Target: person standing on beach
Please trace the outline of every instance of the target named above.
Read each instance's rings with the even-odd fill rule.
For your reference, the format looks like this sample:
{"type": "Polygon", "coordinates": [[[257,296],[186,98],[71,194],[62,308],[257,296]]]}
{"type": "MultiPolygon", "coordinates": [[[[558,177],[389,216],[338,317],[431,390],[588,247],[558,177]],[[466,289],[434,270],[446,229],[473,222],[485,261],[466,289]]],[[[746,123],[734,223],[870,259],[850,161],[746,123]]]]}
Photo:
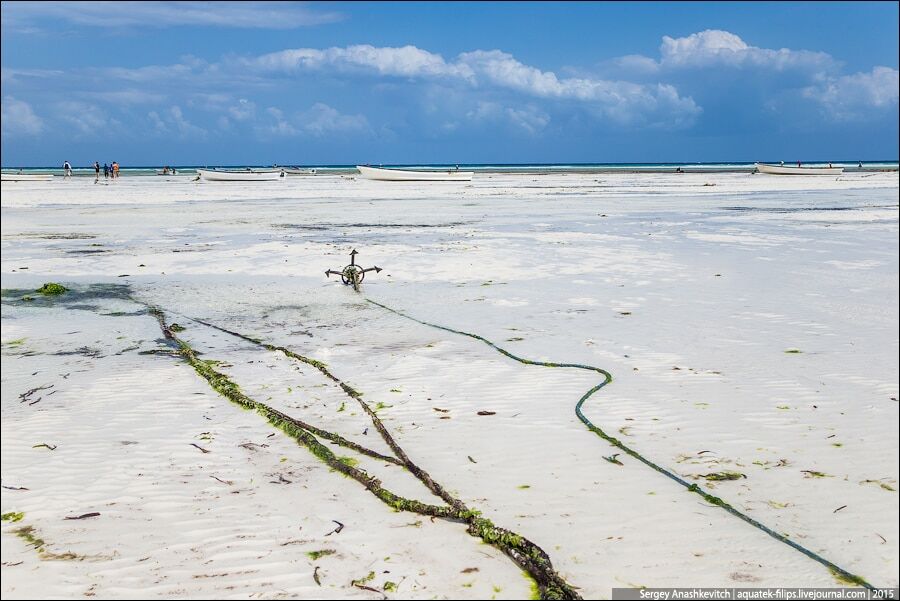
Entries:
{"type": "Polygon", "coordinates": [[[95,183],[98,183],[100,170],[99,162],[95,161],[94,165],[95,175],[95,183]]]}
{"type": "Polygon", "coordinates": [[[109,178],[109,167],[107,163],[104,163],[103,168],[104,178],[107,179],[109,178]]]}
{"type": "Polygon", "coordinates": [[[64,177],[66,178],[71,177],[72,173],[72,169],[70,164],[68,161],[64,161],[63,170],[64,168],[64,177]]]}
{"type": "Polygon", "coordinates": [[[113,175],[113,179],[118,179],[119,175],[119,165],[115,160],[112,165],[113,175]]]}

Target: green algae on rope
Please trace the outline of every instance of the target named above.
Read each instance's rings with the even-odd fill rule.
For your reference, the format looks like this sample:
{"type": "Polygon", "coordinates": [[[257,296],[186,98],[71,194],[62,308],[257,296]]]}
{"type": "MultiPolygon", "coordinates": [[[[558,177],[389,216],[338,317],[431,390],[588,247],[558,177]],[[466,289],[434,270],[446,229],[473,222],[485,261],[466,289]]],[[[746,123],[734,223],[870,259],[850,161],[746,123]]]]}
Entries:
{"type": "Polygon", "coordinates": [[[166,339],[177,345],[182,356],[213,389],[240,406],[257,411],[271,423],[308,448],[311,453],[335,470],[361,483],[380,500],[399,511],[407,511],[466,523],[468,533],[501,550],[522,568],[535,585],[542,599],[581,599],[580,595],[556,572],[548,555],[538,546],[521,535],[495,525],[451,495],[426,472],[413,463],[382,424],[373,410],[363,401],[360,393],[334,376],[323,363],[303,356],[283,347],[278,347],[199,320],[195,321],[251,342],[272,351],[279,351],[290,357],[313,366],[339,385],[346,394],[357,401],[365,410],[384,439],[399,458],[395,463],[401,464],[417,477],[432,493],[446,501],[448,506],[435,506],[402,497],[382,487],[380,481],[357,468],[343,457],[338,457],[316,439],[312,430],[336,437],[336,435],[309,426],[243,394],[237,384],[213,368],[214,361],[199,359],[192,347],[172,333],[172,329],[166,325],[164,312],[152,306],[149,312],[155,316],[166,339]]]}
{"type": "MultiPolygon", "coordinates": [[[[852,583],[874,591],[875,587],[862,578],[840,567],[816,553],[791,540],[784,535],[773,530],[739,510],[722,499],[708,493],[695,483],[690,483],[668,469],[657,464],[626,445],[618,439],[609,435],[584,415],[582,408],[586,401],[595,393],[613,380],[611,373],[601,368],[584,364],[543,362],[520,357],[502,348],[486,338],[478,335],[421,320],[366,297],[365,301],[404,318],[426,326],[475,339],[484,343],[503,355],[520,363],[546,367],[566,367],[592,371],[600,374],[605,378],[602,382],[585,392],[575,405],[575,412],[580,421],[591,431],[609,443],[645,465],[685,487],[688,491],[699,495],[710,504],[721,508],[736,517],[828,568],[834,578],[843,583],[852,583]]],[[[603,457],[612,463],[622,463],[603,457]]],[[[730,476],[718,479],[731,479],[730,476]]]]}

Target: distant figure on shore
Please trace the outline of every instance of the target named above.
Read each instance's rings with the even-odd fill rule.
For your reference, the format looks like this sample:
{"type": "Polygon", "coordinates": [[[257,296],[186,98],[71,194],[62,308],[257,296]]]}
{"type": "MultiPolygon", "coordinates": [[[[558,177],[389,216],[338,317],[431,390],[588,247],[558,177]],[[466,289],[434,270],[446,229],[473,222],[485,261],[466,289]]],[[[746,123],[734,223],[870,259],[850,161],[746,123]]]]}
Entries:
{"type": "Polygon", "coordinates": [[[68,161],[64,161],[63,170],[64,168],[64,177],[67,178],[71,176],[72,174],[72,169],[70,164],[68,161]]]}
{"type": "Polygon", "coordinates": [[[162,175],[168,175],[170,172],[170,170],[168,166],[164,166],[162,173],[162,175]]]}
{"type": "Polygon", "coordinates": [[[118,179],[119,175],[119,164],[115,161],[113,161],[112,166],[112,175],[113,179],[118,179]]]}
{"type": "Polygon", "coordinates": [[[675,173],[684,173],[684,171],[681,167],[677,167],[679,168],[676,168],[675,173]]]}
{"type": "Polygon", "coordinates": [[[104,178],[107,179],[109,178],[109,167],[107,163],[104,163],[103,168],[104,178]]]}
{"type": "Polygon", "coordinates": [[[784,160],[780,161],[780,164],[783,168],[784,164],[784,161],[782,161],[784,160]]]}
{"type": "Polygon", "coordinates": [[[830,162],[829,161],[828,168],[832,168],[832,163],[830,162]]]}
{"type": "Polygon", "coordinates": [[[863,166],[861,160],[858,165],[858,168],[861,169],[862,169],[863,166]]]}
{"type": "Polygon", "coordinates": [[[96,184],[99,180],[100,167],[99,162],[95,161],[94,165],[95,175],[95,182],[96,184]]]}
{"type": "Polygon", "coordinates": [[[798,161],[797,166],[798,168],[802,166],[800,161],[798,161]]]}

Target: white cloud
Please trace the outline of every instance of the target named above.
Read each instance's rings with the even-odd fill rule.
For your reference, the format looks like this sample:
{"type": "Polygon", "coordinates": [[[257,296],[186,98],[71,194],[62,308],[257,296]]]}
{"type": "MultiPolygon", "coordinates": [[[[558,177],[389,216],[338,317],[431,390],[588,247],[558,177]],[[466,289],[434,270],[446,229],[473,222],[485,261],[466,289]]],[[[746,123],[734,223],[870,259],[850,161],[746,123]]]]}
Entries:
{"type": "Polygon", "coordinates": [[[98,27],[132,27],[207,26],[237,28],[292,29],[336,22],[343,18],[341,14],[333,11],[323,12],[312,10],[304,2],[207,2],[135,1],[124,3],[100,1],[84,1],[56,2],[41,1],[37,2],[4,2],[2,6],[4,27],[11,27],[22,33],[34,30],[28,25],[39,24],[48,18],[58,19],[79,25],[98,27]]]}
{"type": "Polygon", "coordinates": [[[255,115],[256,104],[242,97],[237,104],[228,108],[228,113],[235,121],[244,121],[252,119],[255,115]]]}
{"type": "Polygon", "coordinates": [[[43,120],[36,115],[28,103],[17,99],[11,96],[4,96],[2,102],[2,109],[0,109],[0,123],[2,123],[2,133],[8,135],[24,134],[29,135],[35,135],[40,133],[44,128],[43,120]]]}
{"type": "Polygon", "coordinates": [[[84,96],[117,105],[157,104],[163,102],[167,96],[161,94],[134,89],[119,90],[102,92],[85,92],[84,96]]]}
{"type": "Polygon", "coordinates": [[[469,65],[483,82],[521,92],[535,97],[578,101],[584,103],[607,118],[623,125],[634,124],[648,124],[681,126],[690,124],[703,110],[689,97],[681,97],[673,86],[665,84],[649,85],[589,78],[559,78],[552,72],[546,72],[522,63],[509,54],[495,50],[470,52],[460,55],[460,60],[469,65]]]}
{"type": "Polygon", "coordinates": [[[834,67],[834,61],[828,53],[783,48],[776,50],[756,47],[749,45],[737,35],[724,30],[707,30],[676,39],[665,35],[660,48],[660,64],[664,67],[705,67],[717,65],[726,65],[736,67],[750,66],[770,68],[779,71],[793,68],[822,70],[834,67]]]}
{"type": "Polygon", "coordinates": [[[541,132],[550,122],[550,116],[534,105],[526,105],[518,108],[506,107],[497,102],[479,101],[473,109],[467,112],[466,116],[470,119],[476,121],[490,121],[507,122],[520,129],[532,135],[541,132]]]}
{"type": "Polygon", "coordinates": [[[690,97],[679,97],[676,89],[669,85],[648,85],[591,78],[558,78],[555,73],[523,64],[511,55],[497,50],[479,50],[460,54],[456,61],[447,61],[441,56],[413,46],[395,47],[376,47],[365,45],[321,50],[309,48],[291,49],[239,61],[241,65],[288,72],[325,69],[362,71],[384,76],[428,78],[461,82],[477,88],[496,88],[509,90],[539,98],[583,102],[618,124],[648,123],[689,124],[702,111],[690,97]]]}
{"type": "Polygon", "coordinates": [[[316,103],[306,111],[297,114],[292,118],[288,118],[281,109],[274,107],[267,108],[267,113],[274,119],[274,123],[266,127],[258,128],[258,132],[284,136],[308,135],[317,137],[332,134],[370,131],[369,123],[363,115],[350,115],[341,113],[336,109],[324,103],[316,103]]]}
{"type": "Polygon", "coordinates": [[[275,107],[267,107],[267,113],[273,117],[275,121],[273,125],[264,128],[264,131],[271,134],[282,136],[293,136],[297,135],[301,132],[294,127],[290,122],[286,120],[283,111],[275,107]]]}
{"type": "Polygon", "coordinates": [[[533,135],[544,129],[550,121],[550,116],[533,106],[528,106],[521,109],[508,108],[506,112],[512,123],[533,135]]]}
{"type": "Polygon", "coordinates": [[[870,73],[860,72],[855,74],[838,77],[823,77],[820,84],[803,89],[804,96],[822,104],[828,114],[839,120],[851,120],[865,117],[870,109],[888,109],[897,107],[900,84],[900,70],[878,65],[870,73]]]}
{"type": "Polygon", "coordinates": [[[322,50],[309,48],[290,49],[263,55],[247,61],[250,65],[270,70],[313,70],[327,68],[369,70],[381,75],[408,77],[456,77],[467,78],[471,77],[470,71],[463,65],[448,64],[441,56],[413,46],[393,47],[376,47],[369,45],[355,45],[343,48],[333,47],[322,50]]]}
{"type": "Polygon", "coordinates": [[[190,138],[204,138],[208,135],[206,130],[189,122],[185,117],[181,108],[175,104],[162,116],[156,111],[149,111],[148,117],[155,133],[162,135],[170,135],[174,134],[183,139],[190,138]]]}
{"type": "Polygon", "coordinates": [[[202,128],[194,125],[187,120],[184,116],[181,108],[178,105],[170,107],[169,113],[171,117],[171,121],[183,139],[194,136],[205,137],[207,132],[202,128]]]}
{"type": "Polygon", "coordinates": [[[148,114],[148,118],[149,118],[155,132],[159,134],[165,134],[169,132],[169,128],[156,111],[150,111],[148,114]]]}
{"type": "Polygon", "coordinates": [[[323,103],[316,103],[307,111],[300,116],[303,129],[313,135],[319,136],[334,132],[342,132],[363,131],[369,128],[368,120],[362,115],[352,115],[342,114],[337,110],[323,103]]]}
{"type": "Polygon", "coordinates": [[[92,135],[100,133],[110,125],[110,118],[98,106],[76,101],[64,101],[55,104],[55,114],[64,121],[74,125],[81,134],[92,135]]]}

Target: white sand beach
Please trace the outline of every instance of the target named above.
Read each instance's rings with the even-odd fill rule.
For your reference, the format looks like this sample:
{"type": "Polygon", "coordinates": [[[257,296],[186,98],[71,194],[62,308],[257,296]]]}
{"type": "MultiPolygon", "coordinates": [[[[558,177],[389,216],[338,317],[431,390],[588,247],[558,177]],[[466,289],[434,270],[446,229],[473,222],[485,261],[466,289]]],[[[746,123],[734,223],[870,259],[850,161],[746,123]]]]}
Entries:
{"type": "MultiPolygon", "coordinates": [[[[418,323],[369,302],[367,298],[420,320],[481,336],[520,357],[542,362],[586,364],[610,371],[614,380],[587,400],[583,413],[608,435],[804,548],[878,587],[898,587],[898,355],[898,173],[786,177],[743,174],[477,174],[471,183],[384,183],[345,176],[315,176],[260,183],[195,183],[191,176],[129,177],[96,186],[91,178],[2,184],[2,598],[528,598],[533,583],[508,555],[467,532],[466,524],[393,509],[355,480],[337,472],[257,412],[244,410],[221,395],[168,342],[148,306],[159,308],[182,340],[254,400],[388,456],[392,452],[356,401],[314,366],[201,323],[213,324],[322,362],[371,406],[411,459],[472,510],[543,548],[559,575],[584,598],[610,598],[613,587],[722,586],[841,587],[830,569],[642,463],[588,429],[574,413],[579,398],[604,378],[593,371],[518,363],[478,340],[418,323]],[[383,268],[367,275],[359,295],[323,272],[346,265],[354,248],[360,265],[383,268]],[[70,290],[52,298],[32,292],[50,281],[70,290]]],[[[325,443],[399,496],[443,504],[402,467],[325,443]]]]}

